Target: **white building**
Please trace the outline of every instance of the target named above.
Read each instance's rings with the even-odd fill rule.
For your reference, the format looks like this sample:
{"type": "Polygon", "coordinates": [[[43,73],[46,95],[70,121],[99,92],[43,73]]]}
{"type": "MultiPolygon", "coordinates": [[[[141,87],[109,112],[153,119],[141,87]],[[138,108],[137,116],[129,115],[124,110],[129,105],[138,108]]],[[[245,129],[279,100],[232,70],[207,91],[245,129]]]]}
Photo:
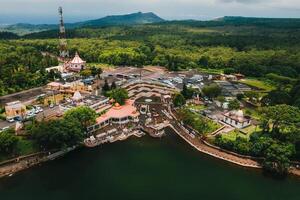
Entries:
{"type": "Polygon", "coordinates": [[[77,52],[76,51],[75,57],[69,62],[65,63],[65,67],[67,71],[79,72],[83,69],[85,68],[86,62],[87,61],[82,60],[77,52]]]}
{"type": "Polygon", "coordinates": [[[244,116],[242,109],[237,111],[231,111],[224,114],[223,115],[223,119],[222,121],[236,128],[241,129],[246,127],[250,125],[251,125],[251,118],[248,116],[244,116]]]}

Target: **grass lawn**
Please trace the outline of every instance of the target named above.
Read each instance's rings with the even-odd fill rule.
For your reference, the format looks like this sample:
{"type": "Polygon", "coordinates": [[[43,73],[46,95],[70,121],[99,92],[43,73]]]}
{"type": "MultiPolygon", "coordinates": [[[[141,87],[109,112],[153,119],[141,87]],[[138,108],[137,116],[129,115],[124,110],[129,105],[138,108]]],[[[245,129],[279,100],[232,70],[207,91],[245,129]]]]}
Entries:
{"type": "Polygon", "coordinates": [[[207,106],[201,105],[190,104],[186,106],[188,107],[186,108],[192,109],[197,111],[201,111],[207,108],[205,107],[207,106]]]}
{"type": "Polygon", "coordinates": [[[260,128],[253,125],[249,126],[243,129],[240,130],[242,131],[236,130],[234,130],[228,133],[224,134],[222,134],[222,137],[227,139],[230,140],[235,141],[238,137],[248,140],[250,139],[251,134],[255,132],[255,131],[259,131],[261,130],[260,128]]]}
{"type": "Polygon", "coordinates": [[[248,137],[249,136],[256,131],[261,131],[261,128],[258,126],[252,125],[250,126],[249,126],[241,130],[242,132],[247,133],[248,137]]]}
{"type": "Polygon", "coordinates": [[[221,125],[208,118],[205,117],[197,113],[193,112],[188,109],[182,109],[179,113],[181,116],[183,120],[183,122],[192,127],[201,134],[206,135],[207,135],[215,131],[221,127],[221,125]]]}
{"type": "Polygon", "coordinates": [[[252,78],[245,78],[247,79],[243,79],[238,82],[243,83],[250,86],[250,87],[254,87],[258,89],[263,90],[266,92],[268,92],[275,89],[275,86],[274,86],[269,83],[268,83],[265,81],[260,80],[252,78]]]}
{"type": "Polygon", "coordinates": [[[219,129],[220,127],[221,129],[221,125],[211,120],[209,120],[207,121],[209,129],[209,130],[207,134],[211,133],[219,129]]]}
{"type": "Polygon", "coordinates": [[[246,135],[237,130],[234,130],[228,133],[222,134],[222,137],[229,140],[235,141],[238,137],[243,138],[247,140],[249,140],[249,138],[250,134],[246,135]]]}

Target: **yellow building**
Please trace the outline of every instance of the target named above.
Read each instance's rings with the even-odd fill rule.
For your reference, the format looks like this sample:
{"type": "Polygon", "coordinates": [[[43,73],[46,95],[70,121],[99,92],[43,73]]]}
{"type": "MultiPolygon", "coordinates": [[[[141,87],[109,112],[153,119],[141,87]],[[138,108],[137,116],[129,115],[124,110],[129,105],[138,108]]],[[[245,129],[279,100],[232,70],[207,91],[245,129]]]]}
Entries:
{"type": "Polygon", "coordinates": [[[80,81],[76,81],[72,82],[69,82],[64,84],[57,82],[52,82],[47,84],[47,90],[58,91],[62,93],[69,93],[73,94],[77,91],[82,92],[87,92],[89,91],[87,86],[86,86],[80,81]]]}
{"type": "Polygon", "coordinates": [[[13,102],[7,103],[5,107],[6,117],[8,119],[10,119],[16,117],[24,117],[26,114],[26,106],[19,101],[15,101],[13,102]]]}

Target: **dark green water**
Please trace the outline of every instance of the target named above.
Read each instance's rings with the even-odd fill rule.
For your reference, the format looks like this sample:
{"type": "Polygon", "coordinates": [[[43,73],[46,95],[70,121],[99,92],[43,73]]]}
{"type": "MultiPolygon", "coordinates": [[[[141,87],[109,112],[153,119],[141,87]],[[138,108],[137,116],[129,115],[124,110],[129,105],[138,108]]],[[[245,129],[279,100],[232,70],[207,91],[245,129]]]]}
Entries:
{"type": "Polygon", "coordinates": [[[172,200],[200,199],[207,200],[276,200],[295,200],[300,199],[300,180],[295,178],[288,178],[284,180],[276,180],[263,176],[260,172],[237,167],[209,157],[196,151],[175,135],[159,139],[154,139],[147,137],[139,139],[133,138],[126,141],[105,145],[101,147],[92,149],[82,149],[71,153],[60,159],[53,161],[4,179],[0,180],[0,199],[11,200],[69,200],[104,199],[115,200],[119,199],[126,200],[142,199],[147,200],[157,199],[172,200]]]}

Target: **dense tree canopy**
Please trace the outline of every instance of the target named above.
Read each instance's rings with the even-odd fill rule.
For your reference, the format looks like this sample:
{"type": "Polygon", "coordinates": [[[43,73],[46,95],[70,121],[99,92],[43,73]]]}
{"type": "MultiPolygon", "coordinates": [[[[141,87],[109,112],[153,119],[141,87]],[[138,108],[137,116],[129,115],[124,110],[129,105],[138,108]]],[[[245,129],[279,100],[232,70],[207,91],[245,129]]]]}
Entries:
{"type": "Polygon", "coordinates": [[[240,109],[240,102],[239,101],[235,99],[236,100],[233,100],[229,101],[229,102],[228,106],[229,110],[236,110],[240,109]]]}
{"type": "Polygon", "coordinates": [[[7,130],[5,131],[0,133],[0,154],[9,154],[16,150],[16,146],[18,142],[18,138],[14,135],[14,131],[12,130],[7,130]]]}
{"type": "Polygon", "coordinates": [[[108,92],[110,98],[114,99],[116,103],[119,103],[120,105],[124,105],[126,101],[126,99],[130,98],[128,97],[128,93],[126,89],[120,88],[116,88],[118,89],[114,89],[110,91],[109,90],[109,94],[108,92]]]}
{"type": "Polygon", "coordinates": [[[96,120],[96,112],[92,109],[86,106],[81,106],[67,111],[64,115],[64,119],[68,121],[74,121],[80,124],[81,125],[80,127],[82,131],[85,131],[87,127],[92,125],[95,124],[96,120]]]}
{"type": "MultiPolygon", "coordinates": [[[[171,70],[178,70],[192,68],[201,68],[224,69],[224,73],[234,73],[238,72],[248,76],[263,77],[271,80],[279,86],[291,85],[295,83],[300,74],[300,55],[299,51],[300,41],[299,32],[296,26],[270,28],[262,27],[257,24],[250,27],[244,24],[240,27],[229,27],[222,23],[213,28],[214,23],[208,23],[200,26],[192,23],[184,23],[170,23],[155,25],[145,25],[129,27],[83,28],[68,31],[68,47],[72,56],[77,50],[83,59],[90,63],[102,63],[120,66],[128,66],[157,65],[164,66],[171,70]]],[[[3,33],[9,39],[17,38],[14,40],[0,40],[0,95],[2,95],[45,84],[49,80],[54,80],[55,74],[48,75],[44,70],[47,66],[57,65],[57,60],[48,56],[43,57],[41,52],[48,52],[58,55],[58,32],[54,30],[25,36],[21,39],[7,33],[3,33]],[[24,38],[33,38],[31,40],[24,38]],[[39,40],[36,38],[44,38],[39,40]]],[[[82,75],[87,76],[91,74],[98,77],[101,72],[96,68],[91,68],[90,71],[83,71],[82,75]]],[[[299,104],[300,100],[294,103],[299,104]]]]}
{"type": "Polygon", "coordinates": [[[81,142],[82,142],[84,135],[83,131],[81,129],[80,123],[79,123],[73,119],[64,119],[62,120],[55,120],[47,121],[40,122],[35,124],[31,127],[30,132],[32,136],[37,142],[42,150],[49,149],[54,149],[68,147],[75,145],[76,145],[81,142]]]}
{"type": "Polygon", "coordinates": [[[176,93],[173,98],[173,103],[175,107],[180,107],[184,105],[185,105],[186,101],[185,97],[180,93],[176,93]]]}
{"type": "Polygon", "coordinates": [[[10,93],[16,92],[21,90],[43,85],[47,83],[47,81],[53,79],[53,74],[48,74],[45,70],[47,67],[56,65],[58,64],[57,60],[52,58],[49,56],[43,56],[36,48],[29,46],[17,44],[14,42],[0,41],[0,96],[10,93]]]}
{"type": "Polygon", "coordinates": [[[221,94],[221,88],[216,84],[213,84],[203,87],[202,91],[205,96],[209,98],[215,98],[221,94]]]}

